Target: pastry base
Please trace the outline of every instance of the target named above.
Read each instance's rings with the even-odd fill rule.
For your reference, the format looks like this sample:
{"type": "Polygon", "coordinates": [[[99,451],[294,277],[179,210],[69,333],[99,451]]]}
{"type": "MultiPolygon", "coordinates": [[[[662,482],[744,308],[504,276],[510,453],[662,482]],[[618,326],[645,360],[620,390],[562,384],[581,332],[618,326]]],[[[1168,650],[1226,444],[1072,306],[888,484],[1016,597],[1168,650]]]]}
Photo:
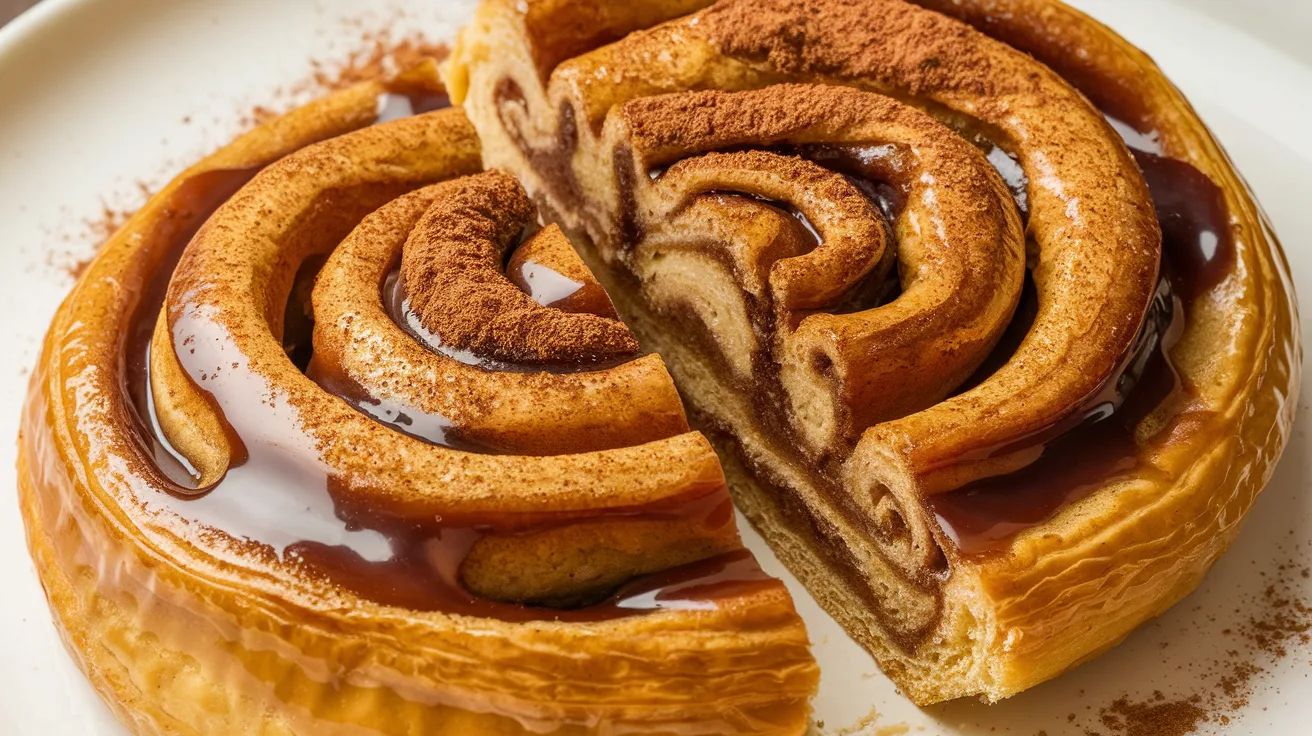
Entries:
{"type": "MultiPolygon", "coordinates": [[[[648,308],[632,280],[603,265],[585,235],[574,233],[572,238],[595,273],[599,275],[623,317],[646,348],[661,354],[685,397],[694,426],[706,433],[719,455],[734,501],[782,562],[856,642],[872,654],[881,669],[909,699],[921,707],[970,696],[997,703],[1091,660],[1117,645],[1143,623],[1161,615],[1195,589],[1212,564],[1236,538],[1240,527],[1213,503],[1203,512],[1205,533],[1190,540],[1194,553],[1170,559],[1126,553],[1124,563],[1133,575],[1089,573],[1084,567],[1067,569],[1061,560],[1036,565],[1046,548],[1055,555],[1065,544],[1053,550],[1040,533],[1014,544],[1011,553],[977,562],[954,554],[942,585],[942,613],[937,626],[911,651],[901,648],[881,626],[864,589],[881,584],[878,574],[858,588],[826,552],[809,514],[785,507],[780,498],[804,496],[788,481],[774,476],[790,471],[787,462],[755,447],[772,441],[752,431],[745,444],[731,418],[710,415],[703,401],[725,392],[719,370],[682,333],[648,308]],[[1043,581],[1049,574],[1062,578],[1073,575],[1087,585],[1098,579],[1098,591],[1050,609],[1023,605],[1024,589],[1045,600],[1054,592],[1043,581]],[[1067,621],[1061,633],[1051,629],[1067,621]],[[1100,615],[1099,605],[1111,606],[1100,615]]],[[[1084,539],[1106,507],[1137,508],[1145,488],[1130,488],[1124,497],[1112,490],[1074,505],[1044,527],[1054,534],[1084,539]]],[[[1226,442],[1210,447],[1191,474],[1179,479],[1176,485],[1153,490],[1173,506],[1196,504],[1200,494],[1217,494],[1210,485],[1225,474],[1219,466],[1232,456],[1226,442]]],[[[1159,544],[1172,536],[1155,521],[1122,536],[1128,548],[1135,548],[1141,534],[1159,544]]],[[[1238,494],[1227,498],[1240,519],[1255,497],[1238,494]]],[[[1254,494],[1266,482],[1263,476],[1242,489],[1254,494]]]]}
{"type": "MultiPolygon", "coordinates": [[[[75,582],[60,562],[32,482],[25,445],[20,438],[18,465],[20,511],[26,521],[28,550],[36,566],[57,631],[69,653],[116,718],[140,736],[164,736],[168,734],[192,734],[198,732],[162,707],[163,703],[211,702],[222,695],[220,686],[201,677],[186,678],[187,671],[196,672],[196,663],[183,655],[146,642],[129,616],[113,599],[99,594],[90,569],[84,569],[75,582]],[[133,680],[125,660],[137,663],[151,660],[159,685],[149,698],[133,680]],[[108,642],[115,642],[118,653],[110,649],[108,642]]],[[[279,732],[272,727],[267,733],[279,732]]]]}

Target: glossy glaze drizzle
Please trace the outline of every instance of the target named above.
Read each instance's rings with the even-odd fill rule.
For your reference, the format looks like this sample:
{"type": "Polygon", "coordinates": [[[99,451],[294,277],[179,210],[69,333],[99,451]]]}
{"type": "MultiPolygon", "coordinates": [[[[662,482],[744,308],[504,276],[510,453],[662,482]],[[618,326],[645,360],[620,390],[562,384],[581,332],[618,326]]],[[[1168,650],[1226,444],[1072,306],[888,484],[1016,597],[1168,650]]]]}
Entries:
{"type": "MultiPolygon", "coordinates": [[[[1151,191],[1163,234],[1163,277],[1133,354],[1094,397],[1073,416],[1071,424],[1056,427],[1028,441],[1039,453],[1037,460],[1016,473],[980,480],[956,491],[928,498],[925,502],[963,555],[980,556],[1001,551],[1011,536],[1051,519],[1057,512],[1107,485],[1151,470],[1148,460],[1157,439],[1186,428],[1197,417],[1186,410],[1178,414],[1152,437],[1136,436],[1142,421],[1165,403],[1187,404],[1190,388],[1182,383],[1170,355],[1184,330],[1192,301],[1222,281],[1232,268],[1235,252],[1229,216],[1220,187],[1191,165],[1162,155],[1152,134],[1141,134],[1119,121],[1112,121],[1136,157],[1151,191]]],[[[1018,319],[998,351],[1013,349],[1028,328],[1018,319]]],[[[1031,292],[1029,307],[1023,302],[1018,314],[1034,311],[1031,292]]],[[[1020,447],[999,448],[1000,453],[1016,452],[1020,447]]]]}
{"type": "MultiPolygon", "coordinates": [[[[717,530],[733,522],[732,503],[723,487],[645,507],[571,513],[434,519],[404,523],[349,504],[349,479],[333,477],[319,459],[314,438],[300,427],[300,418],[281,401],[276,387],[251,383],[263,380],[244,368],[247,360],[203,314],[187,314],[175,324],[179,357],[200,388],[210,393],[229,428],[233,463],[221,482],[199,489],[185,460],[171,449],[155,421],[148,365],[152,330],[166,297],[171,274],[188,243],[208,218],[258,172],[254,170],[203,172],[182,184],[165,225],[149,235],[149,246],[165,253],[135,312],[125,347],[125,396],[136,418],[143,456],[161,472],[160,485],[173,491],[161,502],[181,518],[227,536],[250,554],[270,556],[305,575],[380,604],[513,621],[601,621],[664,609],[697,610],[716,607],[717,600],[780,585],[763,573],[746,550],[731,552],[593,593],[563,609],[487,600],[469,592],[461,579],[461,567],[471,549],[484,539],[512,537],[603,521],[693,522],[717,530]]],[[[473,449],[438,432],[417,431],[413,418],[408,428],[403,421],[384,422],[434,444],[473,449]]],[[[424,110],[429,101],[410,100],[399,106],[391,95],[379,101],[380,116],[424,110]]]]}

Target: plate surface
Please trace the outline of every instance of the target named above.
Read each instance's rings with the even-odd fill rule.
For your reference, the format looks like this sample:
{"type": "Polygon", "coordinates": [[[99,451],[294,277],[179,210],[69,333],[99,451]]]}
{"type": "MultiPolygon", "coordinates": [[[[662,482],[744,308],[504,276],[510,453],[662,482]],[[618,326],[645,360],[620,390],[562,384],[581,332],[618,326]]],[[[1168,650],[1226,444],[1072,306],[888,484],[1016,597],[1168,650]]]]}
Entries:
{"type": "MultiPolygon", "coordinates": [[[[204,3],[169,0],[48,0],[0,33],[0,340],[0,653],[0,732],[22,736],[123,735],[61,647],[28,556],[14,497],[14,444],[21,401],[48,319],[73,280],[68,267],[92,253],[103,211],[134,207],[148,190],[238,132],[248,112],[260,103],[283,103],[311,71],[310,59],[337,60],[364,44],[361,29],[392,28],[397,37],[419,29],[431,40],[447,39],[469,13],[474,0],[445,0],[403,3],[368,0],[228,0],[204,3]]],[[[1309,679],[1312,649],[1303,633],[1312,620],[1300,602],[1312,600],[1312,495],[1305,492],[1312,472],[1312,443],[1303,411],[1290,450],[1235,546],[1195,594],[1107,655],[997,707],[964,701],[919,711],[900,697],[865,654],[821,611],[750,531],[746,537],[769,571],[787,580],[807,621],[824,674],[816,707],[820,734],[841,735],[1035,733],[1151,736],[1207,712],[1196,733],[1303,734],[1312,718],[1309,679]]],[[[1312,29],[1312,7],[1290,10],[1285,0],[1251,0],[1240,5],[1216,0],[1079,0],[1075,3],[1153,54],[1217,133],[1257,192],[1286,247],[1301,293],[1312,294],[1312,221],[1306,199],[1312,188],[1312,139],[1305,132],[1312,110],[1312,54],[1303,43],[1312,29]]]]}

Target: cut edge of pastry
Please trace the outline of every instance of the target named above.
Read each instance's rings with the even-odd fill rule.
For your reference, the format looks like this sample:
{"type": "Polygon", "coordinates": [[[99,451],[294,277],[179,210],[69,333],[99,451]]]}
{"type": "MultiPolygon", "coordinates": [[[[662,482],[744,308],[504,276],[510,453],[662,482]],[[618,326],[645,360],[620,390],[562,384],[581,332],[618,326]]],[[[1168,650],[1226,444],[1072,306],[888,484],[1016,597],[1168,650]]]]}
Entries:
{"type": "MultiPolygon", "coordinates": [[[[1193,164],[1221,188],[1243,248],[1227,279],[1191,306],[1189,327],[1171,357],[1198,389],[1192,404],[1161,407],[1140,426],[1160,430],[1175,417],[1170,441],[1151,449],[1152,471],[1132,473],[1065,507],[1047,521],[1013,536],[988,555],[966,555],[936,518],[923,488],[888,488],[901,459],[878,451],[879,442],[859,446],[843,481],[851,494],[890,492],[930,531],[943,561],[940,622],[913,647],[899,645],[879,621],[869,596],[882,586],[888,592],[877,605],[898,606],[911,586],[886,563],[872,559],[854,581],[850,565],[825,550],[860,536],[840,533],[841,522],[796,501],[818,495],[791,452],[778,452],[752,419],[740,386],[729,379],[735,357],[718,355],[634,294],[629,276],[618,277],[611,223],[580,205],[544,162],[575,168],[573,187],[610,202],[617,189],[583,145],[565,153],[552,148],[567,137],[599,145],[604,135],[596,121],[630,98],[679,90],[681,75],[715,50],[695,37],[681,54],[647,55],[643,43],[606,45],[596,56],[611,61],[648,60],[630,75],[595,60],[548,70],[532,63],[532,36],[511,2],[489,0],[481,5],[478,19],[464,34],[445,72],[485,141],[484,159],[523,176],[531,193],[564,226],[591,236],[592,267],[616,282],[611,290],[620,313],[645,345],[655,348],[667,362],[696,422],[706,426],[723,461],[736,501],[792,570],[910,698],[923,705],[973,695],[992,702],[1014,695],[1100,654],[1189,593],[1237,534],[1240,522],[1269,478],[1292,427],[1301,357],[1292,289],[1284,256],[1244,184],[1194,111],[1147,57],[1107,28],[1056,1],[1011,0],[1019,20],[1001,30],[1023,34],[1028,13],[1052,10],[1059,30],[1089,42],[1121,75],[1142,81],[1167,153],[1193,164]],[[518,110],[507,118],[497,97],[509,79],[518,110]],[[602,77],[624,76],[620,85],[602,77]]],[[[713,74],[694,69],[688,79],[699,88],[741,89],[802,80],[724,63],[713,74]]],[[[985,2],[919,2],[984,23],[985,2]]],[[[674,8],[666,8],[672,25],[652,32],[667,40],[697,35],[674,8]]]]}

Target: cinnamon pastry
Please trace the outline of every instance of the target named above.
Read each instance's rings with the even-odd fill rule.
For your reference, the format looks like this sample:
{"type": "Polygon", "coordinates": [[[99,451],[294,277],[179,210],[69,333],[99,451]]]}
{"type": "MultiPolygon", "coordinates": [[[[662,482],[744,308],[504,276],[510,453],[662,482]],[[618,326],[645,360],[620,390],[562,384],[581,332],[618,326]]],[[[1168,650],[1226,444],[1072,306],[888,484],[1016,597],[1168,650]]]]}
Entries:
{"type": "Polygon", "coordinates": [[[803,626],[783,585],[764,575],[741,545],[722,470],[706,438],[692,432],[661,359],[645,354],[559,228],[535,229],[536,209],[512,176],[481,170],[479,139],[461,111],[444,109],[434,63],[389,82],[363,84],[270,122],[184,172],[115,235],[58,311],[34,379],[20,438],[20,496],[31,550],[61,633],[78,663],[124,724],[138,734],[514,734],[523,733],[802,734],[818,678],[803,626]]]}
{"type": "Polygon", "coordinates": [[[1286,443],[1296,402],[1301,353],[1287,265],[1261,213],[1207,128],[1148,58],[1106,28],[1055,0],[739,0],[617,4],[561,0],[484,0],[447,69],[448,85],[481,135],[484,164],[513,172],[565,232],[587,234],[588,256],[641,341],[660,350],[695,413],[722,449],[736,501],[792,570],[914,701],[924,704],[973,694],[992,701],[1020,692],[1098,654],[1187,594],[1230,542],[1286,443]]]}

